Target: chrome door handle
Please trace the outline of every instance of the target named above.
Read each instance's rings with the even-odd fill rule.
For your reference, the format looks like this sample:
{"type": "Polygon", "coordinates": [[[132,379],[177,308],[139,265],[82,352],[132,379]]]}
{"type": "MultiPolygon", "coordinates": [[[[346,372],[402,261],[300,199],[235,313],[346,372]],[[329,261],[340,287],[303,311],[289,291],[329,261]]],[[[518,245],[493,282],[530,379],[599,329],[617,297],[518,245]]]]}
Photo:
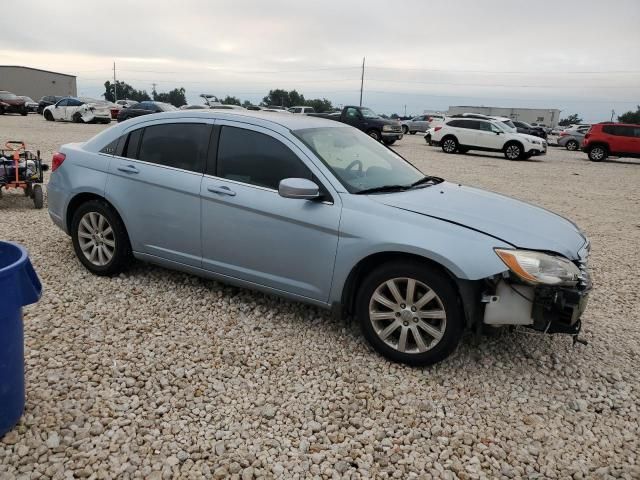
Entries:
{"type": "Polygon", "coordinates": [[[123,172],[127,173],[131,173],[135,174],[139,173],[139,171],[135,166],[131,165],[127,165],[125,166],[121,166],[117,167],[117,170],[123,172]]]}
{"type": "Polygon", "coordinates": [[[229,187],[223,186],[217,187],[211,186],[207,188],[209,192],[221,194],[231,196],[235,196],[236,192],[230,189],[229,187]]]}

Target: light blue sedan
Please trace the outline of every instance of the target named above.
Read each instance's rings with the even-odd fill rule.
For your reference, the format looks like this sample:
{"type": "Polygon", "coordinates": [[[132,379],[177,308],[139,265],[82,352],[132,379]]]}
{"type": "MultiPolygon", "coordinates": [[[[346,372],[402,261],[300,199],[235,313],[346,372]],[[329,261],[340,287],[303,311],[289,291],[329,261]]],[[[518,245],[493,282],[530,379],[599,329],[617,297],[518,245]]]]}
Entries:
{"type": "Polygon", "coordinates": [[[518,325],[549,333],[578,334],[591,285],[587,271],[588,241],[575,224],[549,211],[507,197],[427,176],[393,151],[350,126],[320,118],[259,112],[186,110],[142,116],[109,128],[85,143],[66,144],[54,155],[48,193],[50,217],[71,236],[77,257],[88,270],[99,275],[115,275],[129,265],[132,258],[331,309],[336,316],[356,316],[369,343],[389,359],[413,365],[426,365],[442,360],[455,349],[465,328],[480,332],[484,326],[518,325]]]}

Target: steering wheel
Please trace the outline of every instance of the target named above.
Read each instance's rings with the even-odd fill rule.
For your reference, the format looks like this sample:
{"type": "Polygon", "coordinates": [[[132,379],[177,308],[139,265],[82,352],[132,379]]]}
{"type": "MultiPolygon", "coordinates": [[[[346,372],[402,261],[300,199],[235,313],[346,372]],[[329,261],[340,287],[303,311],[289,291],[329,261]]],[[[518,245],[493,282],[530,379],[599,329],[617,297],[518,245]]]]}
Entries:
{"type": "Polygon", "coordinates": [[[357,165],[358,167],[358,172],[360,176],[362,176],[363,168],[363,164],[361,160],[355,159],[357,160],[352,161],[346,168],[345,170],[349,171],[353,169],[353,167],[357,165]]]}

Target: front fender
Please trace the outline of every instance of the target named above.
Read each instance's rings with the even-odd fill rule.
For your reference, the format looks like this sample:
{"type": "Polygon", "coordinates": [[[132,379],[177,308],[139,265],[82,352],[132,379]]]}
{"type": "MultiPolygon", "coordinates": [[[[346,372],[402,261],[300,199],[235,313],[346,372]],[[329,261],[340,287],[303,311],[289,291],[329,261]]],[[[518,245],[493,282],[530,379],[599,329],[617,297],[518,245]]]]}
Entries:
{"type": "Polygon", "coordinates": [[[432,261],[446,268],[452,275],[461,280],[479,280],[506,271],[505,265],[494,252],[494,248],[512,248],[512,245],[474,230],[455,224],[391,207],[381,206],[377,202],[374,208],[367,198],[350,195],[348,201],[343,210],[340,229],[340,236],[331,294],[331,302],[339,302],[349,274],[360,262],[372,255],[383,253],[403,253],[419,256],[432,261]]]}

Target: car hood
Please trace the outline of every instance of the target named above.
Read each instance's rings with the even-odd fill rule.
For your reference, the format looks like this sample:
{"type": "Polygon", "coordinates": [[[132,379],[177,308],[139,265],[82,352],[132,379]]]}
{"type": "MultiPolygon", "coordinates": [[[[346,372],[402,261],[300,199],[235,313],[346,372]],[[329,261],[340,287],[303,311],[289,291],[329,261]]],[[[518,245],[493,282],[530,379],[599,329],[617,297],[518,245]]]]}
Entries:
{"type": "Polygon", "coordinates": [[[447,182],[432,186],[394,193],[369,195],[370,199],[388,206],[450,222],[488,235],[519,248],[555,252],[571,259],[577,259],[579,250],[585,245],[586,239],[574,223],[548,210],[499,194],[447,182]]]}

